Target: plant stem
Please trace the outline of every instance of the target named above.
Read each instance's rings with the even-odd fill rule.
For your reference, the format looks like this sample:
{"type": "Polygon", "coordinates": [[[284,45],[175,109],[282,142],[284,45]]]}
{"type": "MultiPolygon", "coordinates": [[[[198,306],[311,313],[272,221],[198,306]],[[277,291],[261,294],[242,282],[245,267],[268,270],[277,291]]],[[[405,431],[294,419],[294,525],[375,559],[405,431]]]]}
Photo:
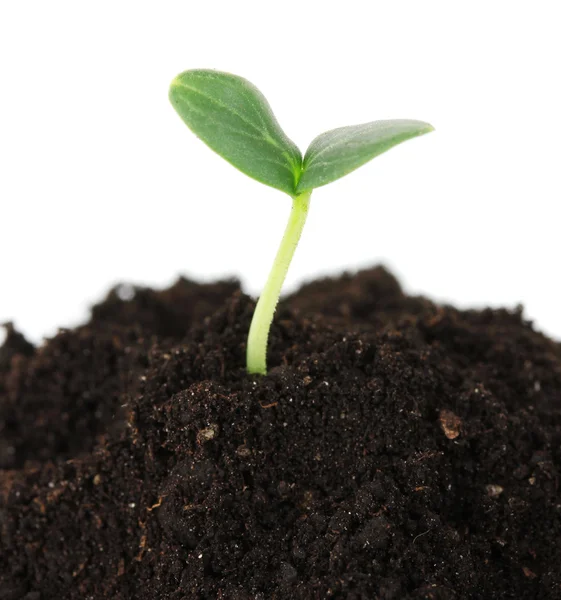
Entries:
{"type": "Polygon", "coordinates": [[[266,359],[269,331],[280,295],[281,289],[300,238],[307,216],[311,194],[311,190],[294,197],[292,209],[286,229],[267,281],[261,296],[258,301],[250,327],[247,345],[247,371],[251,374],[266,374],[266,359]]]}

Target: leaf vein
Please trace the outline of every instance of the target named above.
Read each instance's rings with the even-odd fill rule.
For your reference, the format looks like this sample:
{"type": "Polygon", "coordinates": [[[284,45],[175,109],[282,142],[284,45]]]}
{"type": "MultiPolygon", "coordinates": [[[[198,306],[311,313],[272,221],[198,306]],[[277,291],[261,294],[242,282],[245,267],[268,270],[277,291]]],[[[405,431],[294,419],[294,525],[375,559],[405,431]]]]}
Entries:
{"type": "Polygon", "coordinates": [[[319,156],[330,150],[337,145],[340,141],[348,132],[347,128],[342,128],[340,132],[336,132],[340,135],[333,134],[333,138],[330,143],[325,146],[317,151],[313,152],[309,155],[309,159],[306,164],[308,166],[315,162],[318,156],[319,156]]]}
{"type": "MultiPolygon", "coordinates": [[[[190,104],[192,110],[200,114],[220,127],[228,130],[236,134],[260,141],[267,141],[265,138],[252,134],[243,130],[238,129],[229,124],[226,124],[214,118],[209,117],[206,113],[195,106],[186,99],[181,99],[188,104],[190,104]]],[[[293,175],[293,171],[288,164],[269,158],[265,158],[258,155],[257,159],[275,164],[289,171],[293,175]]],[[[284,152],[281,154],[286,157],[286,153],[284,152]]]]}
{"type": "Polygon", "coordinates": [[[281,147],[275,139],[271,137],[270,132],[265,129],[263,130],[254,123],[246,118],[245,116],[215,98],[196,88],[188,85],[183,82],[178,82],[179,85],[193,92],[202,96],[211,102],[238,117],[244,123],[258,132],[263,137],[259,138],[255,135],[255,139],[262,139],[266,141],[271,145],[282,151],[281,147]]]}

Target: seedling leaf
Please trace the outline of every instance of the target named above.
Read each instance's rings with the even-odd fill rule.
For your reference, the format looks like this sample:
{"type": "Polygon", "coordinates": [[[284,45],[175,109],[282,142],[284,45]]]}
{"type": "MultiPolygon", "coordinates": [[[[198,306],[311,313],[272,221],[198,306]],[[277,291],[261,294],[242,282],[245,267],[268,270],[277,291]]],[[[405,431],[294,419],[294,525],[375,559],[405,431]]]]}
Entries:
{"type": "Polygon", "coordinates": [[[303,165],[303,171],[297,187],[297,192],[301,193],[330,183],[348,174],[377,156],[406,140],[425,134],[433,130],[432,126],[425,122],[414,120],[386,120],[335,129],[321,134],[312,141],[305,155],[303,165]]]}
{"type": "Polygon", "coordinates": [[[301,152],[280,127],[266,99],[253,84],[241,77],[227,73],[211,70],[189,70],[177,76],[171,84],[169,94],[170,100],[178,114],[193,132],[213,150],[245,174],[265,184],[294,196],[297,183],[301,173],[302,163],[301,152]]]}

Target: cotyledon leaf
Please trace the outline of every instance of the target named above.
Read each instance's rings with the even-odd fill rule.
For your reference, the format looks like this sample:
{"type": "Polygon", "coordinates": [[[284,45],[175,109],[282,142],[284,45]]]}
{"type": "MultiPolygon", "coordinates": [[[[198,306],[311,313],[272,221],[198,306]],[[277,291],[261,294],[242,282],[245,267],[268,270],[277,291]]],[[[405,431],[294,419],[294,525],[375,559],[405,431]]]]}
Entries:
{"type": "Polygon", "coordinates": [[[300,150],[285,134],[278,123],[266,99],[256,87],[244,78],[219,71],[198,69],[186,71],[176,77],[171,84],[169,95],[171,103],[182,119],[194,133],[212,149],[245,174],[263,183],[293,196],[302,169],[302,158],[300,150]]]}
{"type": "Polygon", "coordinates": [[[433,131],[433,127],[427,123],[415,120],[386,120],[335,129],[322,134],[315,138],[311,143],[304,157],[302,174],[298,182],[297,193],[301,193],[330,183],[346,175],[391,148],[407,140],[424,134],[433,131]]]}

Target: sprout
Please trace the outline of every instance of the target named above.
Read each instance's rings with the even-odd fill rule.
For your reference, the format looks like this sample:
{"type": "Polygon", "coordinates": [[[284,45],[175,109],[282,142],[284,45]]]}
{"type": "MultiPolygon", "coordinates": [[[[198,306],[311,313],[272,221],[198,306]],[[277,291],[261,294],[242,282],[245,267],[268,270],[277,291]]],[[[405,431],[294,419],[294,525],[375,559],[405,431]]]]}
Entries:
{"type": "Polygon", "coordinates": [[[380,154],[402,142],[432,131],[433,127],[427,123],[414,120],[386,120],[335,129],[322,134],[314,139],[303,157],[299,149],[286,135],[280,127],[265,97],[248,81],[232,74],[211,70],[189,70],[177,76],[171,84],[169,96],[175,110],[192,131],[213,150],[245,174],[267,185],[285,192],[292,198],[292,209],[286,229],[267,282],[257,304],[250,328],[247,345],[247,371],[253,374],[265,374],[267,345],[270,328],[283,283],[306,220],[312,191],[348,174],[380,154]]]}

